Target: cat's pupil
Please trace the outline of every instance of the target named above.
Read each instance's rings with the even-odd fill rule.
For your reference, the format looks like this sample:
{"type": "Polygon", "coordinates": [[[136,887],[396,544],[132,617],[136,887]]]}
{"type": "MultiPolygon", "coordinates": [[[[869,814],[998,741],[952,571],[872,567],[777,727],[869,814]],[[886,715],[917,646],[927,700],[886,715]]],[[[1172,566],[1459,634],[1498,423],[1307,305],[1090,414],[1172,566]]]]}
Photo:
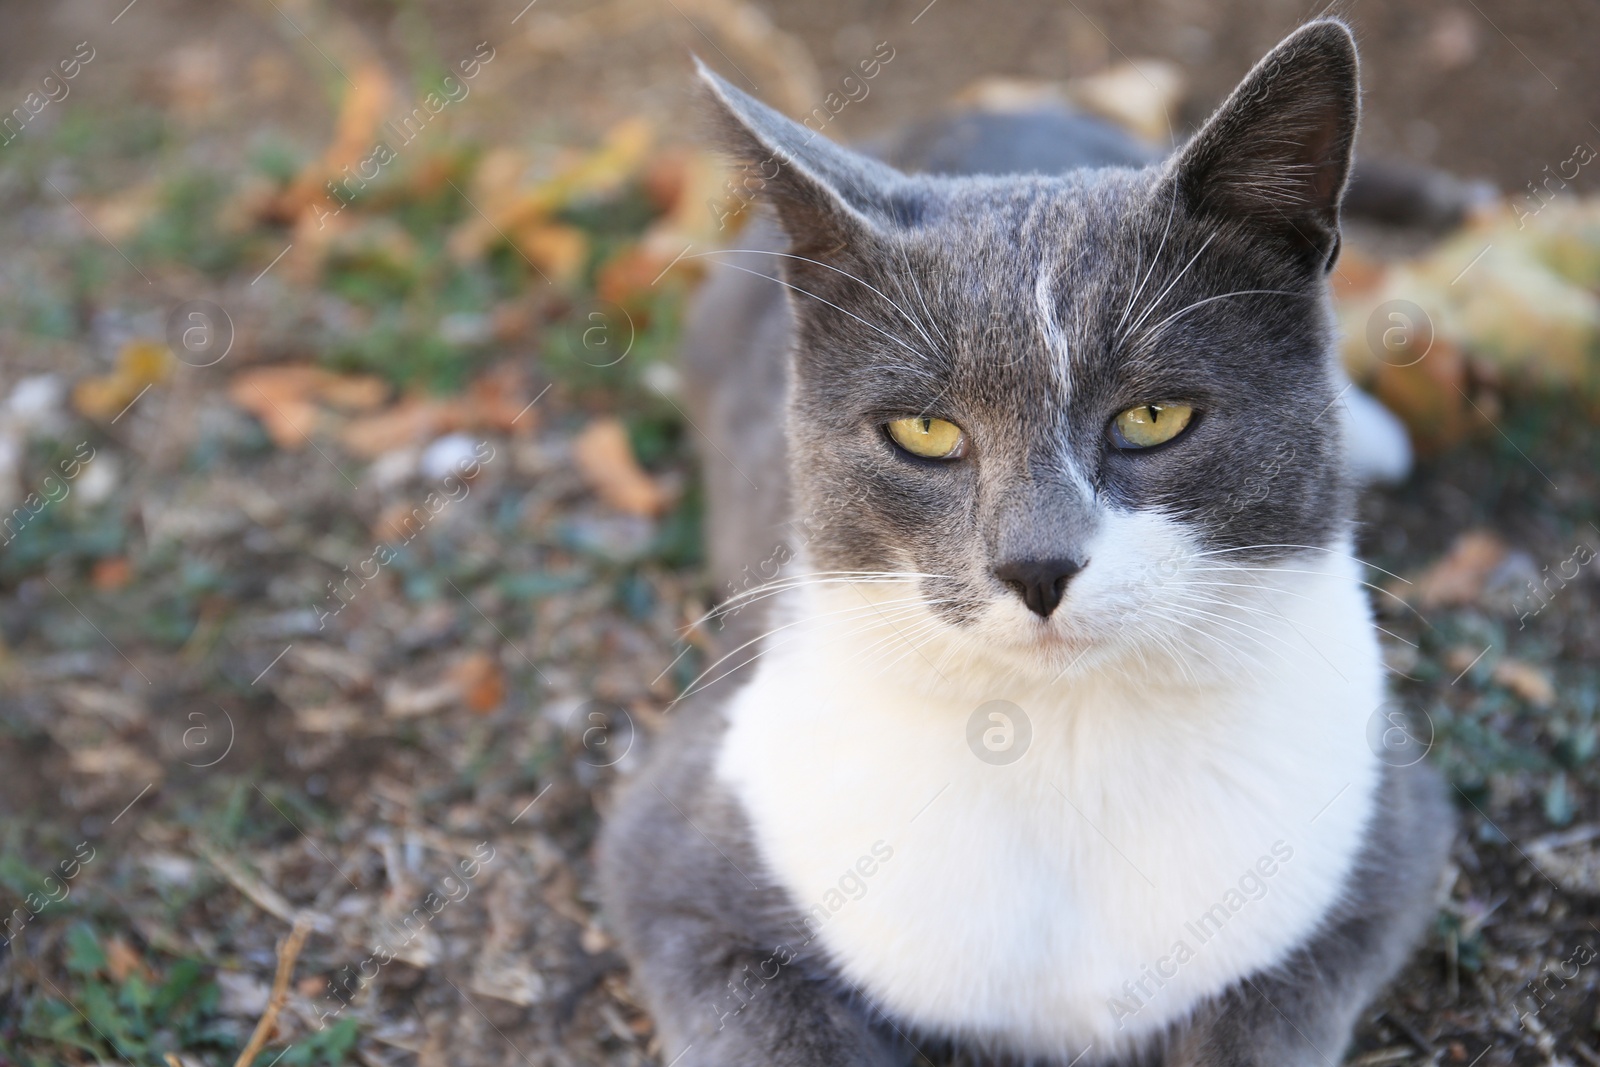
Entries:
{"type": "Polygon", "coordinates": [[[931,425],[932,421],[931,417],[924,417],[919,420],[922,432],[926,434],[931,432],[931,425]]]}

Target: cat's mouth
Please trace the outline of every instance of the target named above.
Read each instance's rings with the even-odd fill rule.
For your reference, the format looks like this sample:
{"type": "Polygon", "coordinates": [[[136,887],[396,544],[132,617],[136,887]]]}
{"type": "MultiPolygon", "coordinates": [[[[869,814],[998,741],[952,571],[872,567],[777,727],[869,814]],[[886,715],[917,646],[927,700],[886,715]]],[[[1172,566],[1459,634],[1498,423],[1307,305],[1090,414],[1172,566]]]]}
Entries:
{"type": "Polygon", "coordinates": [[[1044,652],[1056,656],[1066,653],[1071,654],[1082,653],[1098,642],[1080,625],[1075,625],[1068,608],[1064,606],[1048,618],[1039,618],[1030,614],[1019,626],[1018,644],[1030,651],[1044,652]]]}

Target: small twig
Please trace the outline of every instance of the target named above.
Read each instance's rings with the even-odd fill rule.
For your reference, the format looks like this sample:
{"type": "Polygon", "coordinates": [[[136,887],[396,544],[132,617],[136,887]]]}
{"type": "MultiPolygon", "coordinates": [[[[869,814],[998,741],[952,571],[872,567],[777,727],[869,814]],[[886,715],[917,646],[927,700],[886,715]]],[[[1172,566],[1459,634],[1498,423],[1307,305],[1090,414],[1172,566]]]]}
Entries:
{"type": "Polygon", "coordinates": [[[1350,1061],[1351,1067],[1389,1067],[1413,1058],[1414,1050],[1401,1046],[1395,1046],[1367,1053],[1350,1061]]]}
{"type": "Polygon", "coordinates": [[[198,839],[194,842],[196,850],[242,894],[263,910],[287,923],[294,924],[306,915],[317,931],[327,933],[334,929],[333,921],[327,916],[307,911],[298,911],[276,890],[245,870],[237,861],[206,841],[198,839]]]}
{"type": "Polygon", "coordinates": [[[1600,1067],[1600,1054],[1598,1054],[1582,1041],[1574,1040],[1572,1047],[1575,1052],[1583,1059],[1594,1067],[1600,1067]]]}
{"type": "Polygon", "coordinates": [[[279,946],[277,968],[269,1002],[248,1043],[235,1062],[234,1067],[249,1067],[265,1045],[276,1027],[277,1018],[287,1000],[290,982],[296,961],[306,940],[314,925],[314,919],[310,913],[302,912],[295,918],[292,930],[279,946]]]}
{"type": "Polygon", "coordinates": [[[1392,1010],[1383,1012],[1384,1017],[1399,1030],[1425,1055],[1431,1055],[1434,1050],[1430,1041],[1411,1023],[1392,1010]]]}
{"type": "Polygon", "coordinates": [[[1600,836],[1600,822],[1571,828],[1567,830],[1544,835],[1527,843],[1528,851],[1555,850],[1590,841],[1600,836]]]}

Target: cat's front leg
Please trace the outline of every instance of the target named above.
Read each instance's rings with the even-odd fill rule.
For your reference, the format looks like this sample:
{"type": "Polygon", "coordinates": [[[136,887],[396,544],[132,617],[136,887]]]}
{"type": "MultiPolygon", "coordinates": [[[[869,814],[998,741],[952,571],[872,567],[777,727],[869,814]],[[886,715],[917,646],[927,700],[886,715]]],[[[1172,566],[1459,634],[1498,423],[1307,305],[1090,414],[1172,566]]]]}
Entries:
{"type": "Polygon", "coordinates": [[[1440,874],[1453,836],[1454,819],[1438,774],[1428,765],[1387,769],[1361,860],[1349,880],[1343,900],[1315,937],[1270,971],[1248,977],[1203,1007],[1188,1024],[1173,1034],[1166,1067],[1331,1067],[1340,1063],[1361,1012],[1403,964],[1435,913],[1440,874]]]}
{"type": "MultiPolygon", "coordinates": [[[[871,1026],[866,1013],[844,999],[826,982],[806,976],[769,949],[748,949],[724,953],[715,949],[717,959],[661,959],[635,973],[635,980],[650,1001],[662,1039],[659,1062],[674,1067],[897,1067],[907,1062],[904,1046],[871,1026]]],[[[698,938],[690,929],[677,930],[687,949],[695,940],[721,939],[721,933],[706,931],[698,938]]]]}
{"type": "Polygon", "coordinates": [[[660,1037],[660,1064],[665,1067],[893,1067],[906,1061],[891,1027],[872,1025],[870,1010],[845,992],[785,893],[764,871],[742,811],[717,781],[710,764],[721,732],[721,719],[692,704],[679,711],[651,765],[625,790],[607,819],[598,854],[607,920],[633,965],[633,983],[654,1018],[660,1037]]]}
{"type": "Polygon", "coordinates": [[[1335,1067],[1343,1061],[1343,1053],[1361,1005],[1350,998],[1338,998],[1337,1004],[1311,982],[1297,987],[1253,979],[1207,1005],[1179,1034],[1164,1067],[1335,1067]]]}

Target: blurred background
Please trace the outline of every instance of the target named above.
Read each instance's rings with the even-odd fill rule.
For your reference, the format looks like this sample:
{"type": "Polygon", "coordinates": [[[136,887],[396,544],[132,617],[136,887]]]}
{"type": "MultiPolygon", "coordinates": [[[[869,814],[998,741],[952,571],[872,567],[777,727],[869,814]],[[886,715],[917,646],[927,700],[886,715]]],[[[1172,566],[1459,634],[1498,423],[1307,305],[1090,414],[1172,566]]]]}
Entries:
{"type": "MultiPolygon", "coordinates": [[[[647,1064],[656,1045],[596,908],[589,849],[612,787],[638,765],[669,703],[715,661],[716,633],[696,621],[724,594],[703,577],[696,441],[673,361],[682,307],[714,249],[734,242],[746,202],[697,142],[689,55],[834,138],[864,139],[945,107],[1070,101],[1163,145],[1187,135],[1267,48],[1318,10],[1302,3],[647,0],[364,0],[0,2],[0,891],[0,1064],[647,1064]]],[[[1373,725],[1373,748],[1391,762],[1436,759],[1455,783],[1463,828],[1437,926],[1396,989],[1370,1012],[1352,1063],[1600,1065],[1600,775],[1596,775],[1600,415],[1600,183],[1600,5],[1579,0],[1346,3],[1364,52],[1363,158],[1437,169],[1451,207],[1398,227],[1354,226],[1334,282],[1350,373],[1405,420],[1417,458],[1410,475],[1363,497],[1361,539],[1396,695],[1373,725]]]]}

